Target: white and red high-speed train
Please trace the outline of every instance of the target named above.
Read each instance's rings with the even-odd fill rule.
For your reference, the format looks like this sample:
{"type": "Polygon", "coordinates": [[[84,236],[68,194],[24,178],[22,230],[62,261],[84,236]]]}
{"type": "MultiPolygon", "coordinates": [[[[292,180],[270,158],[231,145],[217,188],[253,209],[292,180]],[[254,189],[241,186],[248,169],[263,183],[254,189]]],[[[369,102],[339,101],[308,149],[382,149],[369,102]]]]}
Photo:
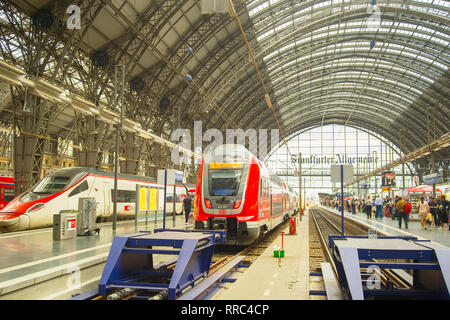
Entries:
{"type": "Polygon", "coordinates": [[[295,192],[278,177],[272,173],[262,162],[241,145],[225,144],[204,155],[202,163],[198,174],[194,215],[195,229],[227,229],[227,244],[246,245],[251,243],[268,231],[274,228],[290,216],[299,211],[299,200],[295,192]]]}
{"type": "MultiPolygon", "coordinates": [[[[0,212],[0,232],[8,232],[47,227],[53,225],[53,215],[63,210],[77,210],[79,197],[95,197],[97,205],[96,210],[97,217],[109,217],[113,215],[114,177],[113,172],[107,172],[81,167],[62,168],[49,174],[33,187],[11,201],[0,212]]],[[[136,184],[157,186],[157,179],[123,174],[118,174],[118,193],[117,216],[131,216],[135,214],[136,184]]],[[[187,192],[187,188],[182,184],[177,182],[176,191],[176,212],[181,212],[181,203],[187,192]]],[[[168,185],[167,192],[167,210],[171,212],[173,205],[173,185],[168,185]]],[[[163,203],[164,195],[161,191],[159,204],[163,203]]]]}

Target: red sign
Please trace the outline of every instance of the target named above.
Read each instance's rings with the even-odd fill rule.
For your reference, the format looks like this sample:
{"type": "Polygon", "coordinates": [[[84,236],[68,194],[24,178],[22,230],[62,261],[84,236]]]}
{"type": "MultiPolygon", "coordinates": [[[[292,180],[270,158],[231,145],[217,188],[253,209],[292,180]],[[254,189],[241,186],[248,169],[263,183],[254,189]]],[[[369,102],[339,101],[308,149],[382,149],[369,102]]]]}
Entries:
{"type": "Polygon", "coordinates": [[[125,211],[131,211],[131,205],[125,205],[124,208],[125,211]]]}
{"type": "Polygon", "coordinates": [[[68,219],[67,222],[67,231],[73,230],[76,229],[76,218],[72,218],[74,219],[68,219]]]}
{"type": "MultiPolygon", "coordinates": [[[[422,195],[428,194],[432,194],[433,192],[433,190],[432,189],[414,188],[408,188],[408,193],[411,194],[424,194],[422,195]]],[[[436,188],[436,193],[442,194],[442,192],[441,190],[436,188]]]]}

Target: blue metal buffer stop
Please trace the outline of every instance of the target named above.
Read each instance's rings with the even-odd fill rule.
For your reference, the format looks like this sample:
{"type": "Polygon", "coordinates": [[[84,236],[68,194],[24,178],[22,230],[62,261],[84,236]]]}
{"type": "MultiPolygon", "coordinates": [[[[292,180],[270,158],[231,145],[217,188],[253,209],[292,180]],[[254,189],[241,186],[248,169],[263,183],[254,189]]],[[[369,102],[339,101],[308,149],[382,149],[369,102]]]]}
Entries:
{"type": "Polygon", "coordinates": [[[379,298],[384,299],[390,298],[431,299],[450,299],[450,248],[432,242],[428,240],[420,240],[415,237],[380,237],[373,239],[361,236],[345,236],[329,235],[329,246],[332,250],[332,257],[337,269],[339,280],[348,299],[359,300],[379,298]],[[376,286],[371,281],[375,273],[369,274],[366,270],[376,270],[390,270],[398,275],[404,274],[408,280],[409,289],[397,289],[392,286],[381,285],[376,286]],[[411,270],[411,274],[407,273],[403,270],[411,270]]]}
{"type": "Polygon", "coordinates": [[[167,291],[167,298],[174,301],[186,287],[193,286],[198,281],[206,277],[209,271],[216,240],[221,242],[225,242],[225,231],[210,232],[206,231],[196,231],[186,232],[186,230],[155,229],[154,233],[146,232],[123,236],[116,236],[112,244],[110,251],[99,285],[98,293],[104,297],[117,288],[128,288],[143,291],[149,294],[156,294],[167,291]],[[177,258],[162,262],[154,266],[154,255],[177,255],[177,258]]]}

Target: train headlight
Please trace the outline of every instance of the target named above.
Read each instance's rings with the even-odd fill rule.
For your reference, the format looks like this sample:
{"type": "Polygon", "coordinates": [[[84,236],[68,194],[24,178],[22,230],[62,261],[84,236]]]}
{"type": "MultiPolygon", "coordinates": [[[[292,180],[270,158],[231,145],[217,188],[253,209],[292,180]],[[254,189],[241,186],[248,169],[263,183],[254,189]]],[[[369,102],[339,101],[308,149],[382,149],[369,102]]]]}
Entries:
{"type": "Polygon", "coordinates": [[[239,208],[241,204],[242,200],[243,199],[239,199],[235,201],[233,207],[235,209],[239,208]]]}
{"type": "Polygon", "coordinates": [[[204,200],[205,204],[206,207],[210,209],[211,207],[212,209],[212,205],[210,200],[205,198],[204,200]]]}
{"type": "Polygon", "coordinates": [[[26,212],[26,213],[30,213],[35,212],[42,209],[45,206],[44,203],[40,203],[36,204],[29,208],[26,212]]]}

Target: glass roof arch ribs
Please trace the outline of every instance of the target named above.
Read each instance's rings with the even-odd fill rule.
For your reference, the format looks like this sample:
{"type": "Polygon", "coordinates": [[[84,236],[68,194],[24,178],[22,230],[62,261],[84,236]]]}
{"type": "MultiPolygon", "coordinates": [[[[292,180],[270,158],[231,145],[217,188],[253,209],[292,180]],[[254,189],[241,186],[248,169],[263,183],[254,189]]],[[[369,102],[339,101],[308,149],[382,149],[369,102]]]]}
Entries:
{"type": "MultiPolygon", "coordinates": [[[[361,83],[354,79],[348,77],[346,78],[329,80],[325,79],[313,81],[311,87],[304,91],[299,92],[300,86],[287,84],[287,88],[283,89],[283,98],[278,98],[278,103],[285,108],[287,101],[291,101],[295,98],[301,97],[303,98],[313,95],[316,91],[323,92],[323,86],[331,86],[331,88],[327,90],[327,94],[336,92],[336,88],[346,89],[351,88],[366,89],[361,83]]],[[[422,109],[412,108],[409,106],[418,101],[422,101],[425,106],[434,106],[435,104],[426,101],[423,97],[413,100],[409,100],[410,94],[410,90],[411,89],[392,84],[384,83],[381,81],[371,81],[368,86],[366,90],[380,92],[386,98],[385,101],[386,104],[392,103],[394,105],[398,105],[398,110],[404,112],[409,111],[413,111],[413,113],[418,113],[419,120],[423,111],[422,109]],[[389,100],[390,96],[394,99],[389,100]],[[398,102],[404,102],[401,104],[398,102]]]]}
{"type": "MultiPolygon", "coordinates": [[[[326,84],[329,88],[333,84],[346,83],[344,82],[360,83],[358,81],[359,77],[355,74],[349,75],[347,69],[343,70],[344,71],[334,70],[324,76],[320,73],[310,79],[312,84],[322,85],[326,84]]],[[[423,98],[424,92],[408,86],[407,79],[394,79],[396,80],[387,79],[384,81],[378,77],[374,77],[371,81],[371,85],[376,88],[380,88],[380,83],[385,84],[390,88],[399,86],[402,91],[408,90],[412,90],[418,99],[422,97],[423,98]]],[[[277,86],[274,86],[274,90],[276,91],[278,96],[285,96],[286,92],[289,92],[294,89],[302,88],[302,85],[306,85],[306,81],[298,83],[296,78],[291,78],[286,80],[286,82],[277,86]]],[[[363,75],[368,72],[365,70],[361,70],[359,75],[363,75]]],[[[429,100],[426,104],[433,105],[429,100]]],[[[280,104],[284,98],[279,98],[280,104]]],[[[374,73],[377,75],[383,75],[379,73],[374,73]]],[[[411,79],[409,80],[413,81],[416,79],[411,79]]]]}
{"type": "MultiPolygon", "coordinates": [[[[310,81],[306,80],[298,82],[297,77],[294,75],[285,80],[282,84],[282,81],[273,88],[279,97],[280,104],[285,98],[286,92],[290,92],[294,88],[303,88],[307,83],[311,83],[311,85],[320,83],[322,86],[324,82],[335,83],[340,83],[347,82],[360,83],[360,77],[370,73],[366,70],[360,70],[359,74],[349,74],[348,69],[342,70],[334,70],[334,74],[331,69],[328,74],[326,73],[319,74],[312,76],[310,81]]],[[[383,80],[381,77],[384,74],[378,71],[382,68],[377,68],[378,72],[371,72],[375,75],[370,81],[375,88],[380,88],[380,84],[396,88],[399,87],[401,91],[407,93],[406,97],[411,97],[411,95],[417,97],[414,99],[423,99],[424,91],[418,90],[410,86],[410,84],[406,81],[414,81],[417,79],[407,78],[406,79],[400,78],[393,78],[391,79],[387,78],[383,80]],[[410,94],[408,90],[415,91],[410,94]]],[[[425,102],[430,105],[435,104],[432,102],[437,100],[435,97],[433,100],[430,96],[431,101],[425,102]]],[[[437,95],[442,95],[442,93],[436,92],[437,95]]]]}
{"type": "MultiPolygon", "coordinates": [[[[445,63],[449,64],[449,60],[445,60],[443,55],[440,59],[443,63],[436,64],[436,63],[430,65],[429,61],[433,61],[436,57],[436,53],[426,49],[418,47],[403,47],[404,49],[391,48],[392,41],[386,47],[386,52],[382,53],[382,57],[390,57],[389,61],[399,57],[402,52],[406,55],[400,60],[409,61],[420,60],[416,62],[419,65],[423,65],[424,68],[432,68],[437,75],[442,74],[447,71],[445,63]],[[422,55],[418,57],[416,55],[421,53],[422,55]]],[[[337,53],[328,51],[331,46],[336,44],[328,44],[326,45],[316,46],[313,51],[305,51],[300,57],[298,51],[291,50],[284,52],[277,57],[277,59],[265,60],[270,72],[270,73],[275,75],[283,67],[288,67],[296,64],[295,62],[301,63],[308,62],[311,58],[311,53],[314,58],[314,63],[319,63],[316,62],[337,53]],[[319,47],[322,51],[316,51],[319,47]]],[[[342,48],[335,57],[340,58],[352,58],[354,54],[361,59],[366,58],[375,59],[374,55],[380,53],[376,50],[367,51],[367,44],[360,42],[347,42],[341,41],[346,44],[342,48]]],[[[327,61],[334,60],[329,58],[328,58],[327,61]]]]}
{"type": "MultiPolygon", "coordinates": [[[[337,119],[345,119],[344,124],[348,119],[348,110],[343,109],[342,105],[340,104],[336,106],[330,102],[330,109],[327,109],[327,113],[325,119],[322,119],[322,115],[317,112],[308,112],[308,117],[303,114],[301,122],[291,118],[285,125],[287,132],[292,132],[294,126],[302,127],[302,124],[306,122],[310,119],[314,119],[320,123],[324,121],[327,122],[334,121],[329,117],[334,117],[337,119]],[[340,112],[330,112],[334,107],[340,112]]],[[[366,110],[356,110],[357,119],[353,119],[348,123],[353,123],[354,125],[361,126],[361,124],[365,124],[374,131],[381,134],[384,132],[391,132],[392,139],[398,139],[398,128],[394,125],[386,125],[387,122],[382,122],[377,112],[368,117],[370,121],[367,120],[368,116],[366,110]]],[[[408,151],[412,150],[425,143],[423,134],[421,134],[425,129],[410,132],[409,140],[407,143],[408,151]]]]}
{"type": "MultiPolygon", "coordinates": [[[[326,26],[335,24],[341,21],[348,21],[351,27],[352,23],[362,27],[361,21],[357,22],[351,20],[367,18],[366,8],[361,8],[332,14],[323,18],[312,21],[308,24],[303,23],[292,33],[284,35],[279,35],[279,38],[270,43],[265,43],[265,45],[270,47],[266,50],[270,52],[275,51],[290,39],[309,34],[309,33],[326,26]]],[[[426,21],[432,21],[443,26],[447,25],[448,22],[446,17],[441,17],[421,12],[414,12],[400,8],[392,8],[386,7],[383,11],[382,19],[388,19],[389,13],[393,14],[393,17],[398,17],[400,14],[404,20],[406,16],[416,17],[418,21],[414,24],[420,23],[419,19],[423,19],[426,21]]]]}
{"type": "MultiPolygon", "coordinates": [[[[377,126],[373,126],[373,123],[364,119],[358,123],[355,123],[354,120],[350,120],[346,127],[364,128],[366,131],[372,132],[384,137],[391,142],[393,140],[398,141],[397,132],[393,132],[392,128],[387,129],[377,126]],[[366,129],[368,127],[372,128],[373,130],[366,129]]],[[[302,124],[297,124],[295,123],[288,129],[295,133],[300,130],[313,127],[320,127],[321,117],[317,116],[316,118],[312,118],[307,120],[302,124]]],[[[332,124],[344,125],[347,120],[346,114],[341,117],[337,117],[325,119],[324,126],[332,124]]],[[[409,149],[405,150],[401,150],[400,147],[394,144],[398,149],[400,153],[405,154],[411,150],[409,149]]]]}
{"type": "Polygon", "coordinates": [[[245,63],[244,64],[245,66],[245,63]]]}
{"type": "MultiPolygon", "coordinates": [[[[275,22],[274,25],[279,25],[284,23],[289,19],[295,24],[303,23],[305,19],[316,19],[325,13],[336,12],[350,12],[355,9],[365,9],[366,16],[369,3],[363,0],[349,0],[347,1],[310,1],[294,4],[290,1],[279,1],[277,5],[258,12],[257,14],[250,9],[250,18],[254,21],[255,27],[260,28],[260,32],[264,32],[263,27],[267,27],[266,20],[270,19],[275,22]],[[326,4],[319,10],[314,10],[319,3],[326,4]]],[[[415,5],[408,3],[409,9],[404,6],[404,2],[401,0],[388,1],[380,0],[376,3],[380,9],[382,16],[389,11],[397,9],[404,9],[412,13],[417,12],[427,13],[427,10],[435,10],[432,14],[437,16],[448,17],[448,8],[444,5],[436,5],[435,3],[414,1],[415,5]]],[[[253,4],[246,5],[251,8],[253,4]]]]}
{"type": "MultiPolygon", "coordinates": [[[[392,149],[394,153],[400,157],[404,155],[404,154],[397,145],[392,142],[388,139],[381,135],[373,131],[369,130],[364,127],[359,126],[355,125],[348,125],[347,127],[356,129],[366,133],[372,136],[381,141],[385,144],[391,149],[392,149]]],[[[310,125],[307,123],[304,127],[290,134],[286,139],[288,144],[293,142],[292,141],[295,137],[313,129],[319,128],[321,126],[314,125],[310,125]]],[[[272,154],[284,144],[280,143],[268,152],[267,157],[274,155],[272,154]]],[[[327,124],[327,126],[334,125],[332,124],[327,124]]],[[[340,123],[336,125],[341,125],[340,123]]]]}
{"type": "MultiPolygon", "coordinates": [[[[318,108],[310,112],[317,112],[321,110],[320,106],[329,101],[345,100],[348,106],[352,102],[354,102],[354,96],[350,87],[346,89],[342,89],[336,88],[334,92],[328,91],[328,96],[327,96],[320,92],[320,88],[315,94],[311,94],[305,97],[300,97],[297,95],[293,95],[289,100],[282,104],[284,106],[279,110],[283,112],[283,117],[287,118],[287,119],[299,112],[303,112],[304,109],[311,109],[316,107],[318,108]]],[[[367,107],[376,110],[386,110],[386,114],[392,123],[395,119],[391,111],[398,111],[398,117],[407,110],[394,103],[378,93],[377,91],[364,96],[361,101],[367,101],[367,107]]],[[[415,115],[411,115],[412,118],[415,115]]],[[[424,121],[426,118],[424,115],[424,121]]]]}
{"type": "MultiPolygon", "coordinates": [[[[244,86],[243,91],[237,95],[242,97],[242,95],[241,94],[245,92],[246,93],[247,93],[251,92],[248,86],[244,86]]],[[[254,99],[254,97],[249,94],[246,96],[249,100],[254,101],[258,99],[254,99]]],[[[410,100],[406,102],[408,103],[403,104],[405,105],[405,108],[410,105],[413,101],[414,100],[410,100]]],[[[251,83],[250,81],[246,81],[247,85],[251,83]]],[[[403,95],[407,98],[409,98],[409,96],[407,95],[403,95]]],[[[248,110],[247,108],[244,109],[248,110]]],[[[257,88],[257,87],[258,86],[254,87],[257,88]]],[[[397,101],[394,102],[397,103],[397,101]]],[[[281,99],[280,101],[282,101],[281,99]]],[[[240,103],[242,103],[241,101],[240,103]]]]}

